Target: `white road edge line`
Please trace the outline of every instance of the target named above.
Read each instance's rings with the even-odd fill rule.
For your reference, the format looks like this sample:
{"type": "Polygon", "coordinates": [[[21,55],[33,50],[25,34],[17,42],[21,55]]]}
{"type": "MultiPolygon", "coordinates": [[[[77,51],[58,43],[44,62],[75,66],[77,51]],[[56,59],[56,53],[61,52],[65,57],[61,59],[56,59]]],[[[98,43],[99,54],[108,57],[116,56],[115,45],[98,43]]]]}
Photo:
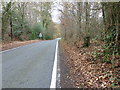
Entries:
{"type": "Polygon", "coordinates": [[[57,72],[57,58],[58,46],[58,41],[60,40],[57,40],[55,53],[54,63],[53,67],[52,76],[50,88],[56,88],[56,84],[57,72]]]}
{"type": "Polygon", "coordinates": [[[1,51],[0,53],[2,53],[14,50],[23,46],[17,46],[19,47],[9,49],[7,50],[1,51]]]}
{"type": "MultiPolygon", "coordinates": [[[[0,53],[2,53],[10,51],[17,49],[21,47],[27,46],[31,44],[34,44],[32,43],[29,44],[20,46],[13,48],[2,51],[0,51],[0,53]]],[[[42,41],[41,40],[41,42],[42,42],[42,41]]],[[[35,43],[36,43],[36,42],[35,41],[35,43]]]]}

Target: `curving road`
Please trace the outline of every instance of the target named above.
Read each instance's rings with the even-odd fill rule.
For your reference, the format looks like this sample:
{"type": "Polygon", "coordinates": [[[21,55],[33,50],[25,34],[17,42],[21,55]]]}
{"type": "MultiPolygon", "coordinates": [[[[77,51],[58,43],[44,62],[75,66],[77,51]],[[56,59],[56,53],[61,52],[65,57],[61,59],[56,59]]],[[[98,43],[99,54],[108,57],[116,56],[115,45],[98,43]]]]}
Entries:
{"type": "Polygon", "coordinates": [[[31,44],[17,48],[13,50],[12,49],[8,51],[2,53],[2,88],[50,88],[51,79],[52,75],[53,66],[54,62],[55,49],[58,39],[54,39],[56,40],[43,41],[36,43],[31,44]]]}

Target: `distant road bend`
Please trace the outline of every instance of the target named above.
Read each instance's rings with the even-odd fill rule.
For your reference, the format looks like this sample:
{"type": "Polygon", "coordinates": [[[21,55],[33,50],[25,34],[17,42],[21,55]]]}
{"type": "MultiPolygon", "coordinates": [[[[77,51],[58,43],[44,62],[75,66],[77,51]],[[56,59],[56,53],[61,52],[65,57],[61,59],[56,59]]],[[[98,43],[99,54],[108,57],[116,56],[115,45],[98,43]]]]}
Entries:
{"type": "Polygon", "coordinates": [[[2,88],[50,88],[51,79],[52,75],[53,66],[54,62],[55,50],[56,44],[59,39],[54,39],[56,40],[43,41],[27,45],[17,48],[13,50],[12,49],[8,51],[2,53],[2,88]]]}

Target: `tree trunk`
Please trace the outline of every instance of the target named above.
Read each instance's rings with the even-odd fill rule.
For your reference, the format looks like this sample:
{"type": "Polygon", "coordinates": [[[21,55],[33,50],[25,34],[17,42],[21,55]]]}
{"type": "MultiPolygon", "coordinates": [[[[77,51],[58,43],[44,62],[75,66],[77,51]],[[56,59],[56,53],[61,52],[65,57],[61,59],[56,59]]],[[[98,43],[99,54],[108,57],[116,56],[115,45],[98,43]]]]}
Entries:
{"type": "Polygon", "coordinates": [[[78,2],[77,5],[78,8],[77,12],[78,20],[79,32],[79,40],[82,36],[80,35],[82,35],[81,28],[81,2],[78,2]]]}
{"type": "Polygon", "coordinates": [[[105,28],[106,26],[106,32],[105,30],[106,33],[105,44],[109,47],[111,55],[112,54],[119,53],[120,55],[120,9],[119,11],[120,7],[120,2],[108,2],[110,3],[105,3],[101,5],[104,7],[104,14],[103,18],[106,23],[105,26],[106,24],[105,28]],[[110,37],[107,37],[108,36],[110,37]]]}
{"type": "Polygon", "coordinates": [[[90,37],[88,36],[89,37],[84,37],[84,47],[88,47],[90,44],[90,37]]]}
{"type": "Polygon", "coordinates": [[[116,11],[117,14],[116,19],[117,17],[116,24],[116,29],[117,33],[116,37],[117,45],[117,49],[120,56],[120,9],[119,11],[120,7],[120,3],[118,4],[117,5],[117,13],[116,11]]]}
{"type": "MultiPolygon", "coordinates": [[[[11,42],[13,40],[13,36],[12,23],[12,11],[10,11],[10,18],[9,16],[10,20],[10,24],[11,30],[10,28],[11,35],[10,33],[11,38],[11,42]]],[[[10,9],[12,7],[12,3],[10,3],[10,9]]]]}
{"type": "Polygon", "coordinates": [[[66,27],[65,30],[65,40],[67,40],[66,35],[66,27]]]}
{"type": "Polygon", "coordinates": [[[11,31],[10,29],[11,33],[11,42],[13,39],[13,35],[12,24],[12,18],[11,20],[12,16],[10,16],[10,23],[11,31]]]}
{"type": "Polygon", "coordinates": [[[89,47],[90,46],[90,42],[89,29],[89,22],[88,18],[89,18],[88,6],[88,2],[86,2],[86,23],[85,27],[86,35],[84,37],[84,47],[89,47]]]}
{"type": "Polygon", "coordinates": [[[4,27],[3,16],[2,19],[2,39],[4,42],[4,31],[5,33],[4,27]]]}
{"type": "Polygon", "coordinates": [[[7,26],[6,26],[9,21],[9,19],[5,19],[9,17],[8,14],[9,10],[10,12],[11,6],[11,2],[10,2],[5,6],[7,7],[2,7],[3,11],[2,9],[2,39],[4,42],[4,37],[5,31],[7,28],[7,26]]]}

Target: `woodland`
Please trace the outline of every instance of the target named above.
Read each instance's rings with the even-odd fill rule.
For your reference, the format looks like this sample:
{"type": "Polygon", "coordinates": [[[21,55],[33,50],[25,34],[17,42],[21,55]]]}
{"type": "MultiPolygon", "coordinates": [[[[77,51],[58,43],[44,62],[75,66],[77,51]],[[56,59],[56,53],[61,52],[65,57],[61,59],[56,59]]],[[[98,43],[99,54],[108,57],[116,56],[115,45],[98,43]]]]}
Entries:
{"type": "Polygon", "coordinates": [[[120,2],[70,2],[72,3],[64,2],[66,3],[62,3],[63,9],[58,9],[61,13],[61,17],[60,18],[61,22],[60,27],[61,25],[61,35],[64,40],[63,39],[64,44],[62,45],[65,49],[65,51],[69,57],[70,58],[67,60],[68,66],[71,68],[70,73],[73,75],[67,76],[72,79],[75,84],[75,87],[79,88],[84,87],[90,87],[98,88],[103,87],[101,88],[110,87],[120,87],[120,2]]]}
{"type": "MultiPolygon", "coordinates": [[[[66,51],[71,59],[67,61],[72,65],[71,68],[73,74],[78,74],[79,71],[82,66],[80,68],[81,57],[83,57],[87,61],[82,63],[90,63],[89,65],[93,64],[98,65],[100,70],[97,70],[100,74],[100,75],[96,73],[91,73],[92,77],[93,75],[97,75],[93,80],[93,81],[86,81],[89,88],[92,85],[95,87],[120,87],[120,2],[57,2],[61,8],[57,7],[57,11],[61,13],[59,17],[60,23],[56,23],[52,20],[52,16],[51,14],[53,10],[53,6],[55,9],[54,3],[52,2],[1,2],[1,4],[2,8],[0,12],[1,14],[1,23],[2,21],[1,30],[1,34],[2,42],[22,41],[39,39],[39,33],[43,33],[43,40],[49,40],[54,39],[58,37],[61,37],[61,42],[63,47],[66,51]],[[100,84],[98,86],[94,86],[95,85],[97,85],[93,82],[95,78],[96,82],[100,84]],[[96,81],[99,81],[101,80],[103,81],[99,82],[96,81]],[[97,64],[101,64],[100,66],[97,64]]],[[[79,85],[82,82],[76,82],[76,87],[83,87],[79,85]]],[[[81,72],[88,71],[88,72],[85,73],[89,73],[93,70],[89,71],[85,69],[81,72]]],[[[77,81],[80,81],[78,76],[77,81]]],[[[93,68],[94,70],[97,66],[93,68]]],[[[92,78],[87,79],[92,80],[92,78]]],[[[83,86],[86,85],[85,83],[83,86]]]]}

